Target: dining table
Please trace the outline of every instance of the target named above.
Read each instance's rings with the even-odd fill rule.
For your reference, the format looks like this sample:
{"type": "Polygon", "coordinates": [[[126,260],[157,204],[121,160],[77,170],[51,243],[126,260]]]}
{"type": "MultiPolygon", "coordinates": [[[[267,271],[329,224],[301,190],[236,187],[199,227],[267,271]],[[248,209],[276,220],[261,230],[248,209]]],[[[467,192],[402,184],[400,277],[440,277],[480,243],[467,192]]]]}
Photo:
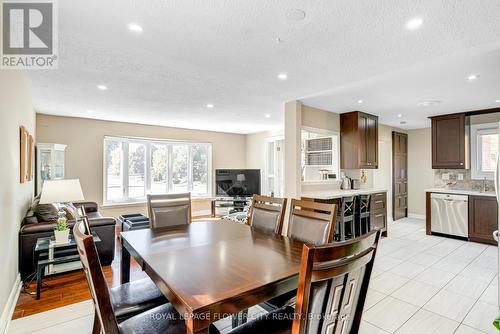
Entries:
{"type": "Polygon", "coordinates": [[[297,288],[303,243],[284,236],[264,233],[244,224],[222,220],[220,221],[206,221],[155,229],[146,229],[121,232],[121,284],[129,282],[131,256],[138,262],[186,322],[187,333],[207,333],[210,323],[245,310],[253,306],[289,292],[297,288]]]}

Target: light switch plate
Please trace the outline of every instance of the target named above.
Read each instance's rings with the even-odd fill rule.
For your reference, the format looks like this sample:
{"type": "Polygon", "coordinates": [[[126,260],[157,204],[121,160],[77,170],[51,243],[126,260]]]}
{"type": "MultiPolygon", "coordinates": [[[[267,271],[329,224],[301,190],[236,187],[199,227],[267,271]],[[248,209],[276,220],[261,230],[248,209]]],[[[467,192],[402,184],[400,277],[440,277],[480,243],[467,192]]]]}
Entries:
{"type": "Polygon", "coordinates": [[[464,180],[464,174],[462,173],[458,173],[457,178],[457,180],[462,181],[464,180]]]}
{"type": "Polygon", "coordinates": [[[443,173],[442,176],[442,180],[450,180],[450,174],[448,173],[443,173]]]}

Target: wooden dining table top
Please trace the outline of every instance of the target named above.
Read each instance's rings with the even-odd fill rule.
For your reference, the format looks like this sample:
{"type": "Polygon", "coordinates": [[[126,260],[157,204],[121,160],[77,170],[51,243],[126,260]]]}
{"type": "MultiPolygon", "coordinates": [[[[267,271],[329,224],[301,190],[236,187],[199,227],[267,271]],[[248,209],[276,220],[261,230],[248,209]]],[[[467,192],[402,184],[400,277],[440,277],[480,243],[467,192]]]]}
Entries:
{"type": "Polygon", "coordinates": [[[234,313],[294,289],[298,278],[303,243],[282,236],[266,234],[255,230],[246,225],[224,221],[210,221],[153,230],[149,229],[121,232],[122,243],[132,256],[142,260],[146,271],[179,312],[197,313],[206,311],[234,313]]]}

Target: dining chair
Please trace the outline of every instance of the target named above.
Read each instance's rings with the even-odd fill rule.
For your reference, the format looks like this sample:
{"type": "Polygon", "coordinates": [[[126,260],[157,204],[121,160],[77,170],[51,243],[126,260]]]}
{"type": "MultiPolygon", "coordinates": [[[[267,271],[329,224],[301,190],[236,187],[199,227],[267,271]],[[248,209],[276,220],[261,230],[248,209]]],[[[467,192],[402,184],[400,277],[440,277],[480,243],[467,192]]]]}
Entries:
{"type": "Polygon", "coordinates": [[[95,313],[93,333],[109,333],[113,334],[120,333],[124,334],[135,333],[185,333],[185,324],[173,307],[166,300],[150,279],[146,279],[129,283],[109,289],[103,272],[92,236],[85,233],[86,228],[83,221],[78,221],[73,228],[73,233],[95,308],[95,313]]]}
{"type": "Polygon", "coordinates": [[[161,194],[157,195],[149,194],[147,196],[147,202],[150,224],[153,229],[158,228],[179,225],[191,224],[191,193],[180,193],[178,194],[161,194]]]}
{"type": "Polygon", "coordinates": [[[292,199],[291,203],[287,234],[290,238],[304,242],[318,245],[332,242],[333,239],[336,216],[337,205],[335,204],[320,203],[311,201],[292,199]]]}
{"type": "MultiPolygon", "coordinates": [[[[315,245],[326,244],[332,242],[334,234],[337,204],[320,203],[306,200],[298,200],[292,199],[291,204],[287,234],[290,238],[315,245]]],[[[294,290],[271,299],[259,305],[268,311],[278,309],[291,302],[295,299],[296,294],[296,290],[294,290]]]]}
{"type": "MultiPolygon", "coordinates": [[[[378,229],[357,238],[342,242],[315,246],[306,243],[303,247],[298,286],[297,301],[294,309],[288,306],[275,310],[232,330],[227,334],[259,334],[263,333],[274,334],[288,333],[295,334],[315,334],[319,333],[346,334],[358,334],[376,252],[381,231],[378,229]]],[[[215,326],[211,326],[211,333],[216,332],[215,326]]]]}
{"type": "Polygon", "coordinates": [[[253,228],[260,231],[271,234],[281,234],[286,209],[287,199],[283,198],[271,197],[258,195],[254,195],[252,199],[252,203],[249,216],[249,225],[253,228]]]}

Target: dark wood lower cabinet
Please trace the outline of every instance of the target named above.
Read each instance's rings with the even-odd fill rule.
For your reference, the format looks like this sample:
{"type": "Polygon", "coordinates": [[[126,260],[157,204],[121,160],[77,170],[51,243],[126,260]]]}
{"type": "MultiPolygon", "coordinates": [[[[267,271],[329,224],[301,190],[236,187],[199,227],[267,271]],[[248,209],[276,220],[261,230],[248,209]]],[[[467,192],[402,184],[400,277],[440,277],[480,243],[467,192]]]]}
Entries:
{"type": "Polygon", "coordinates": [[[492,233],[498,229],[498,206],[496,197],[480,196],[469,196],[469,240],[472,241],[492,244],[496,245],[497,243],[493,238],[492,233]]]}
{"type": "Polygon", "coordinates": [[[376,228],[380,228],[382,231],[382,235],[386,237],[387,235],[387,196],[385,192],[380,193],[375,193],[371,195],[370,214],[371,226],[376,228]]]}

